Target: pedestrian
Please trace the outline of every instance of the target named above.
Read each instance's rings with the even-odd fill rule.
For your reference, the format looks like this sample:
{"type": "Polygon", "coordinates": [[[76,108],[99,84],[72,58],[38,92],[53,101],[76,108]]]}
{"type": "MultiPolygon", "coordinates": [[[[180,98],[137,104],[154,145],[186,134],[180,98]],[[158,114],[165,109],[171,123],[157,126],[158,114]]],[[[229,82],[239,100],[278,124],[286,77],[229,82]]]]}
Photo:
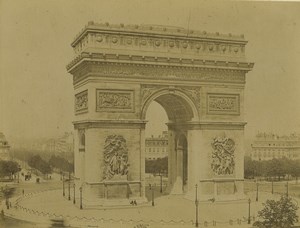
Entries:
{"type": "Polygon", "coordinates": [[[22,191],[23,197],[24,195],[24,188],[22,191]]]}
{"type": "Polygon", "coordinates": [[[4,220],[4,210],[2,208],[1,213],[1,219],[4,220]]]}

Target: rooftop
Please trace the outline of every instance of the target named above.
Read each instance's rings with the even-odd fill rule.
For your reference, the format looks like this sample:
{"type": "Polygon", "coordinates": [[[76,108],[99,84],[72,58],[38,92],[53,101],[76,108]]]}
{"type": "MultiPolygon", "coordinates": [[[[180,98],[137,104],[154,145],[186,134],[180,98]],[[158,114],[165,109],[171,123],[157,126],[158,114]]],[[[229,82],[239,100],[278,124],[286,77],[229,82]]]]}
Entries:
{"type": "Polygon", "coordinates": [[[219,32],[211,33],[204,31],[193,30],[175,26],[156,25],[148,24],[134,25],[114,24],[109,24],[108,22],[104,23],[97,23],[90,21],[75,37],[72,43],[73,48],[85,33],[87,31],[97,31],[101,30],[106,32],[119,33],[121,32],[133,35],[143,35],[152,36],[150,35],[157,36],[170,36],[174,37],[175,36],[179,38],[190,38],[211,39],[229,41],[235,41],[245,43],[247,43],[244,38],[244,34],[238,35],[234,35],[230,33],[226,34],[220,34],[219,32]]]}

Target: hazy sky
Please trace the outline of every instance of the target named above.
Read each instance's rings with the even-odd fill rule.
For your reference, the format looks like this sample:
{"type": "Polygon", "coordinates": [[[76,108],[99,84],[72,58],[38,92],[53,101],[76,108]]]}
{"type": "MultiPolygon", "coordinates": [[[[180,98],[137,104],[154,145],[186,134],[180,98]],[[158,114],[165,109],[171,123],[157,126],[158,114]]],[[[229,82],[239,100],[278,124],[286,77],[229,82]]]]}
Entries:
{"type": "MultiPolygon", "coordinates": [[[[13,136],[24,137],[50,137],[73,129],[71,123],[73,116],[73,93],[72,78],[67,72],[65,66],[73,59],[73,51],[70,45],[74,37],[88,21],[131,24],[143,24],[176,25],[193,29],[224,33],[243,34],[249,42],[246,48],[248,59],[255,62],[254,70],[247,74],[245,109],[246,113],[246,136],[251,136],[258,131],[272,131],[280,133],[300,132],[300,3],[268,2],[242,2],[234,1],[230,2],[214,1],[167,1],[159,0],[155,1],[135,0],[82,1],[42,0],[32,1],[0,0],[0,90],[0,131],[4,132],[8,138],[13,136]]],[[[158,113],[154,104],[147,116],[158,113]]]]}

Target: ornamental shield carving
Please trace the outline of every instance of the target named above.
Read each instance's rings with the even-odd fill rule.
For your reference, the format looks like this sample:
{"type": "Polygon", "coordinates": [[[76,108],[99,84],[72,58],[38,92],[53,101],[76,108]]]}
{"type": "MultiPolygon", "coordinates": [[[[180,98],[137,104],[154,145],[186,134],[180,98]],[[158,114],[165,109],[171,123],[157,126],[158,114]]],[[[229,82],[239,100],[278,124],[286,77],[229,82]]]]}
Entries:
{"type": "Polygon", "coordinates": [[[116,176],[121,178],[127,176],[128,172],[128,150],[126,145],[126,141],[123,136],[119,135],[111,135],[106,138],[105,142],[104,151],[104,180],[109,180],[116,176]]]}
{"type": "Polygon", "coordinates": [[[234,156],[235,147],[235,143],[232,139],[225,137],[222,138],[218,137],[214,139],[212,145],[213,150],[212,155],[212,160],[211,167],[215,174],[218,175],[228,175],[233,174],[234,169],[235,165],[234,156]]]}

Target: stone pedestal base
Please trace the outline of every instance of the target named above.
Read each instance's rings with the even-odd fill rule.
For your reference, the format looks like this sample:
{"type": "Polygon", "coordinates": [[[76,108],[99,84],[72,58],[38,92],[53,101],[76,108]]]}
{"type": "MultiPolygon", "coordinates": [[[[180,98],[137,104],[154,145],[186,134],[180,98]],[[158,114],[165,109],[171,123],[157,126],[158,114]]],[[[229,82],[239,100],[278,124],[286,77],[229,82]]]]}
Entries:
{"type": "Polygon", "coordinates": [[[122,206],[130,206],[130,201],[135,200],[137,204],[139,204],[147,202],[146,198],[143,196],[142,185],[140,181],[114,180],[109,181],[105,181],[96,183],[85,183],[83,187],[83,202],[84,206],[89,208],[92,207],[99,207],[122,206]]]}
{"type": "Polygon", "coordinates": [[[177,177],[177,178],[174,184],[170,194],[178,195],[179,194],[183,194],[183,182],[181,177],[177,177]]]}

